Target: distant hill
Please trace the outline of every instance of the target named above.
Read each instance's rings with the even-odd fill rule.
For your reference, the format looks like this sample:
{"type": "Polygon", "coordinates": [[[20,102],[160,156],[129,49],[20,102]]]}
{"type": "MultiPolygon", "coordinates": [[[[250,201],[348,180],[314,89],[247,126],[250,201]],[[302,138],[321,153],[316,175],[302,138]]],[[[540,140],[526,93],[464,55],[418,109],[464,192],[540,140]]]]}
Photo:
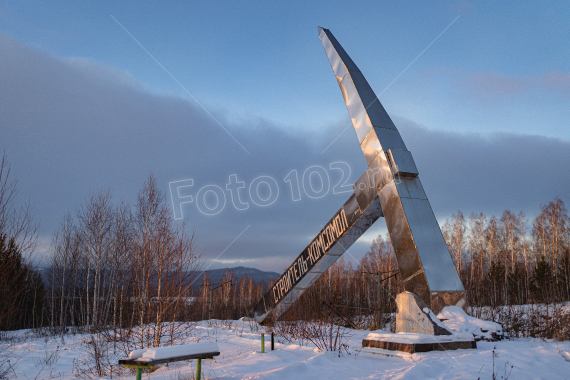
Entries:
{"type": "MultiPolygon", "coordinates": [[[[239,267],[229,268],[228,269],[232,270],[235,277],[239,280],[244,276],[248,277],[253,277],[254,282],[257,284],[264,280],[266,284],[271,280],[277,279],[281,274],[274,272],[262,271],[258,269],[240,266],[239,267]]],[[[206,270],[206,272],[210,281],[215,285],[221,282],[226,272],[226,268],[221,269],[206,270]]],[[[49,268],[39,268],[37,271],[41,276],[43,280],[47,282],[51,269],[49,268]]],[[[193,283],[192,287],[196,289],[200,288],[204,277],[201,271],[199,278],[193,283]]],[[[81,269],[79,272],[82,273],[81,269]]]]}
{"type": "MultiPolygon", "coordinates": [[[[227,269],[233,270],[233,275],[239,280],[244,276],[248,277],[253,277],[254,282],[257,283],[261,282],[263,279],[266,283],[277,278],[281,275],[276,272],[272,272],[262,271],[258,269],[240,266],[232,268],[216,269],[206,271],[209,279],[214,285],[221,282],[225,274],[227,269]]],[[[203,281],[203,274],[197,282],[199,288],[203,281]]]]}

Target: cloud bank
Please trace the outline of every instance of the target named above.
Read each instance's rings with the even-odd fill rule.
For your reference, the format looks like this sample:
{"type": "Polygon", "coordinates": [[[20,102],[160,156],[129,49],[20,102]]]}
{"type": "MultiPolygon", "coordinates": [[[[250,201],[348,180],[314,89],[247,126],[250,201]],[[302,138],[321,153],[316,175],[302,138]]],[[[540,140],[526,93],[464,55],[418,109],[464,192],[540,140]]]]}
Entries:
{"type": "MultiPolygon", "coordinates": [[[[263,269],[280,271],[292,261],[351,194],[338,192],[344,180],[351,185],[367,167],[351,127],[322,155],[323,150],[350,122],[348,115],[336,124],[324,127],[321,135],[305,133],[252,116],[249,120],[231,121],[223,109],[208,109],[251,154],[247,154],[213,119],[191,100],[154,94],[129,74],[84,58],[59,58],[23,45],[0,33],[0,148],[6,151],[18,180],[22,200],[31,199],[40,223],[42,236],[48,236],[57,226],[64,213],[75,208],[93,192],[110,185],[116,197],[132,201],[150,171],[154,173],[170,198],[169,182],[192,179],[193,186],[181,189],[181,196],[192,196],[193,202],[181,206],[189,227],[195,229],[199,246],[211,260],[222,253],[214,267],[243,263],[263,269]],[[225,195],[225,207],[215,215],[204,215],[197,206],[200,200],[208,207],[216,202],[214,185],[225,195]],[[232,201],[232,192],[225,187],[232,179],[243,184],[237,209],[232,201]],[[271,205],[263,205],[263,200],[273,200],[275,194],[268,191],[275,185],[279,192],[271,205]],[[324,192],[320,178],[328,178],[329,192],[324,192]],[[252,183],[257,184],[251,197],[252,183]]],[[[558,196],[566,200],[570,183],[567,166],[570,161],[570,144],[564,141],[538,136],[508,134],[468,135],[429,130],[403,117],[393,117],[416,161],[424,187],[438,218],[443,218],[460,209],[465,213],[482,212],[499,214],[506,208],[532,215],[540,205],[558,196]]],[[[366,251],[368,243],[365,238],[349,251],[358,258],[366,251]]],[[[369,235],[384,231],[383,222],[379,220],[369,235]]]]}

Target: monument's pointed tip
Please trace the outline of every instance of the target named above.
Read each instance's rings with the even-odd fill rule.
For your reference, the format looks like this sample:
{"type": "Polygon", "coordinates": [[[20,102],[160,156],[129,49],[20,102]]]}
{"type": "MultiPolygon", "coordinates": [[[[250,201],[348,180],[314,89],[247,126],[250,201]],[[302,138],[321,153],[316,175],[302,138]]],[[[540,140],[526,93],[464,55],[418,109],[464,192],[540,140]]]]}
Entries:
{"type": "Polygon", "coordinates": [[[327,29],[320,26],[318,26],[318,29],[319,35],[321,31],[323,31],[327,30],[327,29]]]}

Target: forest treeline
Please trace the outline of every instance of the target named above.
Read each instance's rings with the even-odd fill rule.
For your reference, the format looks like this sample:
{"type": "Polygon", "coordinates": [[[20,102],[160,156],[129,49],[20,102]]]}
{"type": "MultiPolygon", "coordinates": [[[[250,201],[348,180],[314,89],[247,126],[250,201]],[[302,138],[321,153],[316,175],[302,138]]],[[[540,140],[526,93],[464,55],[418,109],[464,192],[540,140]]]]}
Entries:
{"type": "MultiPolygon", "coordinates": [[[[84,203],[65,215],[53,236],[49,252],[49,267],[41,277],[30,266],[30,254],[34,248],[35,227],[29,207],[17,207],[14,203],[16,191],[15,182],[8,179],[9,166],[4,156],[0,169],[0,331],[25,328],[48,327],[54,332],[112,330],[119,334],[126,333],[141,346],[157,345],[162,337],[175,335],[173,322],[209,319],[236,319],[246,315],[271,283],[255,283],[251,277],[236,278],[229,269],[220,284],[212,284],[203,272],[202,254],[196,249],[194,236],[187,234],[185,225],[173,220],[170,209],[152,174],[141,188],[134,203],[114,202],[109,188],[91,194],[84,203]]],[[[475,214],[466,217],[459,211],[442,224],[442,231],[466,290],[468,306],[493,306],[570,301],[570,224],[567,210],[562,200],[557,198],[540,207],[540,213],[531,219],[521,212],[517,214],[507,210],[500,217],[475,214]]],[[[332,266],[285,315],[285,319],[315,319],[327,314],[341,317],[377,316],[394,310],[394,296],[403,289],[395,257],[388,237],[379,236],[371,245],[370,250],[357,264],[345,257],[332,266]]]]}
{"type": "MultiPolygon", "coordinates": [[[[477,307],[488,306],[492,307],[529,304],[566,302],[570,300],[570,222],[566,207],[559,197],[541,206],[539,214],[530,220],[523,212],[516,214],[507,210],[499,217],[473,213],[467,218],[459,211],[442,224],[441,229],[456,267],[466,290],[468,306],[477,307]]],[[[301,297],[300,301],[284,316],[290,319],[300,318],[307,319],[321,318],[322,314],[331,313],[353,318],[362,315],[377,315],[395,311],[394,297],[403,290],[394,253],[388,237],[379,236],[372,244],[370,249],[356,267],[345,257],[336,263],[301,297]]]]}
{"type": "MultiPolygon", "coordinates": [[[[540,213],[530,221],[523,213],[515,214],[507,210],[499,217],[473,213],[468,219],[459,211],[442,224],[442,231],[457,269],[466,289],[468,306],[493,306],[538,303],[561,302],[570,300],[570,253],[568,246],[570,235],[570,226],[567,210],[562,200],[557,198],[540,208],[540,213]]],[[[357,265],[346,257],[342,258],[328,270],[283,318],[290,319],[315,319],[327,314],[347,316],[376,315],[394,310],[394,296],[403,290],[395,256],[388,236],[380,236],[371,243],[370,249],[357,265]]],[[[202,286],[195,292],[189,291],[190,305],[183,315],[186,320],[219,319],[237,319],[245,315],[260,298],[271,283],[255,283],[251,277],[236,278],[229,269],[219,284],[212,284],[205,276],[202,286]]]]}

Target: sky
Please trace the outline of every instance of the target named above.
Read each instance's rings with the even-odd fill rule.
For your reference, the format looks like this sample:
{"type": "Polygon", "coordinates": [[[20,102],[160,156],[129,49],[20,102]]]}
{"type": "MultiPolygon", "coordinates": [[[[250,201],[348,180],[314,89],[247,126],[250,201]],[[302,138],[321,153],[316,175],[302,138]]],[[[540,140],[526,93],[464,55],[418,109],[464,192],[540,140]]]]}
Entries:
{"type": "MultiPolygon", "coordinates": [[[[51,237],[66,211],[73,211],[93,193],[107,186],[113,190],[115,200],[134,201],[137,192],[152,171],[173,207],[173,217],[195,231],[199,248],[211,268],[241,265],[282,272],[351,195],[351,186],[367,168],[340,92],[317,33],[317,26],[328,27],[363,73],[398,128],[419,169],[421,179],[439,223],[457,211],[499,215],[506,209],[525,212],[532,219],[542,205],[558,197],[568,203],[570,148],[570,28],[570,5],[564,2],[353,2],[184,2],[100,1],[92,3],[0,1],[0,147],[12,162],[12,173],[18,180],[20,202],[31,201],[39,227],[39,257],[48,248],[51,237]],[[177,195],[193,202],[181,205],[173,201],[177,195]]],[[[387,231],[381,219],[344,256],[356,264],[376,236],[387,231]]]]}

